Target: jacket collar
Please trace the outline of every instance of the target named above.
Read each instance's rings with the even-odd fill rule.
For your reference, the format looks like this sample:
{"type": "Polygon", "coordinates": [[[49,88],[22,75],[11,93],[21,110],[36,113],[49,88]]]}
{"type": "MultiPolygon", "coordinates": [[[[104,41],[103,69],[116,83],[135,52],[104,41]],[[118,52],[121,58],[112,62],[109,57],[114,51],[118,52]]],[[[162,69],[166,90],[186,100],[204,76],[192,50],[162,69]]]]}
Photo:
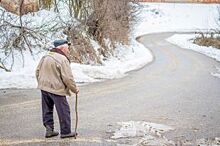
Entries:
{"type": "Polygon", "coordinates": [[[56,48],[52,48],[50,51],[50,52],[54,52],[62,55],[66,57],[69,62],[70,62],[70,58],[65,55],[60,49],[56,48]]]}

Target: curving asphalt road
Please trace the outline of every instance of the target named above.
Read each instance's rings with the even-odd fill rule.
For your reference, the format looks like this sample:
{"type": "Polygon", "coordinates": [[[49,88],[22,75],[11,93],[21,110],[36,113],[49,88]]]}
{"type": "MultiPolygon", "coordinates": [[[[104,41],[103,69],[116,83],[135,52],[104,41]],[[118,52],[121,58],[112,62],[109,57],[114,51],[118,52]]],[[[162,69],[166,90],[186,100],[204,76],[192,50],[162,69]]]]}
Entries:
{"type": "MultiPolygon", "coordinates": [[[[0,90],[0,145],[60,145],[64,146],[68,145],[116,145],[114,141],[109,140],[109,136],[106,132],[108,124],[114,124],[120,121],[144,121],[165,124],[173,127],[176,129],[166,134],[168,138],[175,141],[182,140],[191,140],[199,138],[209,138],[220,137],[220,79],[211,76],[210,73],[215,70],[215,66],[219,66],[220,63],[201,54],[188,50],[182,49],[164,40],[174,33],[160,33],[158,34],[152,34],[144,36],[139,39],[145,46],[151,50],[154,55],[154,61],[145,67],[137,71],[130,72],[129,75],[122,79],[110,80],[100,83],[96,83],[80,87],[79,104],[79,113],[80,118],[78,131],[80,135],[78,139],[62,140],[58,138],[54,138],[47,140],[44,139],[44,129],[41,122],[40,92],[37,90],[18,90],[12,89],[4,90],[0,90]]],[[[73,112],[74,98],[69,98],[70,105],[73,112]]],[[[57,116],[55,111],[55,125],[59,130],[57,116]]],[[[74,111],[72,117],[74,124],[74,111]]]]}

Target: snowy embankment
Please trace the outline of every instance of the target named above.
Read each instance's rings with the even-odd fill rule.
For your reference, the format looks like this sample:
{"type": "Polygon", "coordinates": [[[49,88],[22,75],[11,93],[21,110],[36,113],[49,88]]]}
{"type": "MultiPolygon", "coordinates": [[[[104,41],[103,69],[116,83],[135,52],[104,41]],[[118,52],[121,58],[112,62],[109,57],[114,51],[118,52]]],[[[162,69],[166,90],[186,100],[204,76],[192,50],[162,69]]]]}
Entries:
{"type": "Polygon", "coordinates": [[[127,72],[138,69],[142,67],[148,63],[152,61],[152,56],[149,50],[146,49],[143,45],[139,43],[133,38],[131,41],[129,46],[119,45],[117,47],[115,51],[116,57],[111,57],[107,60],[103,62],[103,66],[98,66],[82,65],[74,63],[71,64],[72,70],[77,82],[92,82],[101,81],[105,79],[111,79],[120,78],[126,76],[127,72]]]}
{"type": "MultiPolygon", "coordinates": [[[[148,62],[152,61],[152,57],[150,53],[143,45],[139,43],[133,38],[130,46],[126,46],[120,45],[116,48],[117,57],[112,57],[105,61],[104,61],[102,66],[80,65],[82,64],[72,63],[71,66],[73,74],[77,83],[86,83],[97,82],[101,81],[105,79],[110,79],[119,78],[125,76],[127,72],[140,68],[147,64],[148,62]]],[[[23,53],[25,60],[23,68],[22,63],[22,58],[18,51],[14,62],[17,62],[13,68],[12,72],[5,72],[4,70],[0,70],[0,89],[11,88],[36,88],[37,84],[35,77],[35,70],[38,63],[41,57],[48,52],[42,52],[37,55],[35,55],[34,60],[28,51],[23,53]]],[[[1,57],[2,53],[0,56],[1,57]]]]}
{"type": "MultiPolygon", "coordinates": [[[[212,47],[199,46],[199,45],[193,43],[193,39],[197,36],[194,34],[176,34],[166,40],[181,47],[182,48],[188,49],[198,52],[214,59],[220,62],[220,50],[212,47]]],[[[216,65],[216,73],[211,73],[212,75],[220,78],[220,65],[218,68],[216,65]]]]}
{"type": "MultiPolygon", "coordinates": [[[[129,71],[138,69],[142,67],[148,63],[152,61],[152,56],[149,50],[148,50],[141,44],[137,42],[133,36],[130,36],[130,42],[129,46],[118,44],[113,56],[109,57],[107,60],[103,61],[103,65],[97,66],[87,65],[83,65],[75,63],[71,63],[71,67],[76,81],[78,83],[87,83],[103,81],[103,80],[108,79],[120,78],[126,75],[129,71]]],[[[14,51],[14,58],[10,54],[6,61],[5,59],[7,55],[3,52],[5,51],[0,52],[0,57],[2,61],[5,60],[4,63],[9,69],[12,62],[14,63],[13,68],[11,72],[6,72],[2,69],[0,69],[0,89],[11,88],[37,88],[37,83],[35,77],[35,70],[39,61],[43,55],[47,54],[47,51],[43,51],[38,48],[34,48],[33,51],[34,56],[31,56],[30,52],[24,51],[22,56],[19,51],[14,51]],[[24,63],[22,59],[22,58],[24,58],[24,63]]],[[[52,22],[58,22],[58,24],[64,22],[69,24],[70,18],[66,15],[61,21],[59,15],[51,11],[42,10],[42,11],[37,12],[33,15],[29,14],[23,16],[23,21],[28,23],[28,25],[34,28],[45,24],[46,26],[52,22]]],[[[52,48],[52,42],[57,39],[63,39],[67,37],[61,33],[61,32],[49,33],[44,43],[47,48],[52,48]]],[[[91,40],[92,45],[98,48],[100,47],[96,42],[91,40]]],[[[19,20],[17,16],[13,15],[12,16],[15,20],[19,20]]],[[[19,26],[19,21],[15,21],[16,24],[17,22],[19,26]]]]}
{"type": "MultiPolygon", "coordinates": [[[[87,83],[101,81],[105,79],[110,79],[119,78],[125,76],[129,71],[138,69],[142,67],[148,63],[152,61],[152,56],[150,52],[141,44],[136,41],[135,37],[149,33],[161,32],[180,31],[186,31],[205,30],[217,27],[216,23],[217,9],[217,5],[191,4],[172,4],[146,3],[142,3],[141,8],[140,6],[141,12],[137,17],[138,22],[134,25],[133,32],[130,37],[132,38],[129,46],[124,46],[120,45],[116,48],[114,53],[116,57],[111,57],[103,62],[103,66],[98,66],[82,65],[73,63],[71,65],[76,82],[81,83],[87,83]]],[[[0,89],[7,88],[36,88],[35,69],[40,59],[46,52],[42,52],[35,56],[33,61],[33,59],[29,52],[24,52],[24,59],[25,57],[24,67],[22,67],[22,61],[17,56],[15,59],[15,63],[12,72],[6,72],[0,68],[0,89]]],[[[51,43],[56,38],[64,38],[59,32],[56,36],[53,35],[49,36],[50,41],[47,43],[51,43]]],[[[31,20],[39,22],[44,22],[34,18],[31,20]]],[[[0,57],[3,58],[4,54],[3,52],[0,52],[0,57]]],[[[28,15],[29,18],[34,17],[39,14],[34,15],[28,15]]],[[[47,18],[50,14],[50,12],[43,11],[47,13],[47,18]]],[[[40,13],[43,18],[43,12],[37,12],[40,13]]],[[[51,15],[55,15],[51,11],[51,15]]]]}
{"type": "MultiPolygon", "coordinates": [[[[141,10],[148,13],[142,13],[139,15],[140,21],[138,27],[135,29],[137,30],[135,36],[138,36],[151,33],[166,32],[193,32],[197,31],[202,32],[206,32],[220,27],[219,14],[219,10],[220,4],[152,4],[148,5],[148,4],[141,10]]],[[[200,46],[193,43],[191,40],[197,36],[192,34],[190,35],[177,34],[166,40],[181,47],[186,49],[190,49],[194,51],[198,52],[220,61],[220,50],[215,48],[211,47],[200,46]]],[[[220,67],[216,67],[216,73],[211,73],[212,75],[220,78],[220,67]]]]}

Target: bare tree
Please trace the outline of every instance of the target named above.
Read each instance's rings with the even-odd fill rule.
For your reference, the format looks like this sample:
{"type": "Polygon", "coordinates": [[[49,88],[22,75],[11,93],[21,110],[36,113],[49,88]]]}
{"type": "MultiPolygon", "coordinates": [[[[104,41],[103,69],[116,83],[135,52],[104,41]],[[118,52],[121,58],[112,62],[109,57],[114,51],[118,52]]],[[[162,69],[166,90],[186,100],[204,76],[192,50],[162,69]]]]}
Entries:
{"type": "Polygon", "coordinates": [[[133,6],[132,6],[130,1],[128,0],[110,0],[112,1],[106,0],[93,0],[92,3],[92,7],[93,11],[89,18],[88,17],[88,22],[87,24],[89,28],[89,34],[95,38],[101,45],[104,49],[101,53],[105,56],[108,56],[109,53],[112,54],[112,50],[114,47],[115,43],[120,43],[127,44],[129,40],[129,35],[130,31],[131,21],[134,17],[133,12],[134,14],[133,6]],[[107,44],[106,40],[109,40],[110,44],[111,44],[109,48],[109,43],[107,44]]]}
{"type": "MultiPolygon", "coordinates": [[[[0,29],[1,33],[0,36],[4,41],[0,45],[0,51],[2,50],[6,53],[5,58],[0,58],[1,68],[5,68],[7,71],[11,70],[14,63],[14,51],[16,50],[20,51],[20,52],[23,57],[23,51],[28,49],[30,53],[33,54],[33,49],[35,46],[42,47],[42,44],[46,42],[52,38],[47,38],[47,32],[54,32],[64,30],[69,39],[73,44],[72,51],[72,61],[80,63],[89,64],[101,64],[101,61],[99,57],[100,54],[106,57],[113,55],[113,51],[117,43],[127,44],[129,40],[130,27],[134,19],[134,15],[136,12],[136,8],[131,4],[130,0],[61,0],[63,1],[55,0],[39,0],[41,7],[49,9],[53,7],[55,12],[59,12],[59,2],[66,3],[69,8],[69,14],[73,17],[78,20],[79,23],[76,23],[73,18],[72,21],[67,22],[54,20],[57,24],[51,23],[55,26],[49,26],[52,24],[49,22],[45,23],[40,26],[36,27],[29,27],[28,22],[24,23],[21,15],[17,21],[13,19],[15,18],[7,19],[11,17],[5,16],[5,13],[1,13],[2,15],[0,19],[0,29]],[[91,38],[96,40],[101,46],[98,50],[98,52],[93,48],[90,42],[91,38]],[[7,57],[11,57],[12,62],[10,67],[5,66],[4,64],[7,57]],[[6,31],[8,30],[14,30],[12,31],[6,31]],[[87,32],[90,35],[86,35],[87,32]]],[[[20,7],[21,9],[23,4],[23,0],[21,0],[20,7]]],[[[62,19],[60,16],[60,20],[62,19]]]]}
{"type": "Polygon", "coordinates": [[[71,16],[73,16],[74,13],[74,17],[79,20],[86,20],[89,14],[88,13],[90,12],[88,12],[90,8],[91,1],[87,0],[68,0],[69,2],[69,7],[71,16]]]}
{"type": "MultiPolygon", "coordinates": [[[[58,30],[62,30],[65,24],[62,25],[62,24],[58,22],[52,24],[50,21],[49,23],[45,22],[38,26],[34,26],[28,25],[32,22],[30,21],[24,21],[22,15],[18,16],[13,15],[1,9],[0,12],[0,29],[1,33],[0,36],[1,40],[0,47],[0,51],[4,53],[5,57],[0,59],[1,68],[3,69],[3,68],[7,71],[11,71],[14,64],[15,58],[15,52],[19,51],[22,58],[23,63],[23,67],[25,63],[24,52],[24,51],[28,50],[33,57],[34,53],[33,55],[33,49],[36,48],[40,48],[44,49],[47,41],[51,39],[47,37],[48,32],[49,33],[54,33],[58,31],[58,30]],[[9,58],[10,61],[11,59],[10,64],[5,65],[5,64],[9,58]]],[[[24,0],[20,0],[20,12],[22,11],[22,7],[24,0]]]]}

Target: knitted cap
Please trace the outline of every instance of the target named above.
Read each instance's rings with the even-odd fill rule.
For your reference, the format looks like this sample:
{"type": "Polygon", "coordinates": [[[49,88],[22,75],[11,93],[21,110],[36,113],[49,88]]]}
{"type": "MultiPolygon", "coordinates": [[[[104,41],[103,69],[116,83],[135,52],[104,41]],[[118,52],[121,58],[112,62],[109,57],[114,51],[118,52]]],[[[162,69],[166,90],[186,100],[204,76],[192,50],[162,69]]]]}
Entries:
{"type": "Polygon", "coordinates": [[[56,40],[55,39],[54,44],[55,47],[65,44],[71,45],[71,43],[66,40],[56,40]]]}

